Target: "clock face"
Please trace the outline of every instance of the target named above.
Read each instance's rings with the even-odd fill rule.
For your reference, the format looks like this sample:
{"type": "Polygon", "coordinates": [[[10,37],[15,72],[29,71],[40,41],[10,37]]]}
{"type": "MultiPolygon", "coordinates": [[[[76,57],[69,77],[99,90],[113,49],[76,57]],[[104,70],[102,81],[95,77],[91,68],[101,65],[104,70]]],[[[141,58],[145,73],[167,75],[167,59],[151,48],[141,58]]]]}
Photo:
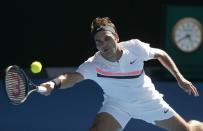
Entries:
{"type": "Polygon", "coordinates": [[[175,43],[176,47],[182,51],[187,53],[192,52],[198,49],[202,43],[203,29],[201,23],[197,20],[191,17],[186,17],[181,19],[180,19],[175,25],[173,29],[172,36],[173,42],[175,43]]]}

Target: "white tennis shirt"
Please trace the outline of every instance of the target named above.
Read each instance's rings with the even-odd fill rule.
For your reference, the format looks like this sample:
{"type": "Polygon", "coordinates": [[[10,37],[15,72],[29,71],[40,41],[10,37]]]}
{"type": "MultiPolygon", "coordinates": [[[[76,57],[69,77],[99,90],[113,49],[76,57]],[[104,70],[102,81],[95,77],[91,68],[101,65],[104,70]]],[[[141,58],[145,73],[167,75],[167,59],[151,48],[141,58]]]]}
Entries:
{"type": "Polygon", "coordinates": [[[100,52],[96,52],[94,56],[91,57],[86,61],[80,65],[76,71],[83,75],[85,79],[90,79],[96,82],[103,90],[105,96],[122,101],[130,102],[142,100],[147,100],[160,98],[164,96],[158,92],[155,88],[151,80],[145,73],[143,69],[144,61],[148,60],[153,59],[154,55],[153,50],[150,45],[141,41],[137,39],[130,39],[132,40],[122,42],[118,44],[123,50],[123,54],[118,62],[111,62],[105,59],[101,56],[100,52]]]}

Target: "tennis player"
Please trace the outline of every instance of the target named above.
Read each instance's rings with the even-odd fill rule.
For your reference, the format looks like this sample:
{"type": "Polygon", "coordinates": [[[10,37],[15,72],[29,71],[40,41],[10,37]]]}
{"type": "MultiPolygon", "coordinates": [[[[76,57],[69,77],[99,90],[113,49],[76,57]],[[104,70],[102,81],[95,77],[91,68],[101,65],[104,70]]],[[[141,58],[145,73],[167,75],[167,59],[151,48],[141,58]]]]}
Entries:
{"type": "Polygon", "coordinates": [[[79,66],[75,73],[65,73],[52,80],[41,84],[41,86],[45,86],[49,90],[43,95],[49,95],[54,88],[58,88],[63,89],[72,87],[73,85],[86,79],[91,79],[98,83],[104,92],[104,99],[103,104],[95,118],[90,131],[122,131],[131,118],[140,119],[169,131],[203,131],[203,124],[196,120],[194,120],[187,122],[164,101],[163,95],[156,90],[154,85],[149,77],[145,73],[143,69],[144,61],[156,59],[173,75],[182,89],[190,95],[199,96],[197,89],[191,82],[184,78],[171,58],[166,52],[160,49],[150,47],[150,45],[137,39],[133,39],[126,41],[119,42],[119,37],[115,26],[109,17],[96,17],[91,24],[91,32],[98,50],[95,54],[79,66]]]}

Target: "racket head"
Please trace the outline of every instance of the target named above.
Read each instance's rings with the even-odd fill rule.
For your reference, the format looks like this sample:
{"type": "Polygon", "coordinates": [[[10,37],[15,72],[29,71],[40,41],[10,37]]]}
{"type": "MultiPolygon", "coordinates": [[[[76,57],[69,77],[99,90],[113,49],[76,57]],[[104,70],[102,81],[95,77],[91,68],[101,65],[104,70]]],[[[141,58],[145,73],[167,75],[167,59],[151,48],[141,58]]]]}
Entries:
{"type": "Polygon", "coordinates": [[[26,75],[22,69],[16,65],[12,65],[6,68],[5,77],[5,86],[6,92],[10,102],[15,105],[18,105],[24,102],[28,94],[29,90],[29,86],[28,77],[27,79],[26,75]]]}

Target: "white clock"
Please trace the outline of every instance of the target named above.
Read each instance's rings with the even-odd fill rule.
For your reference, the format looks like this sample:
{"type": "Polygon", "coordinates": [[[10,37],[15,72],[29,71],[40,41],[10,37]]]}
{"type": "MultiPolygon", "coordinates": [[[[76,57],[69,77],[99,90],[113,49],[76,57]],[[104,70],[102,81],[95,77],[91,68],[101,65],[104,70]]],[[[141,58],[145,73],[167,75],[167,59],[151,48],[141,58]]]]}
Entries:
{"type": "Polygon", "coordinates": [[[172,38],[174,43],[178,49],[186,53],[189,53],[195,51],[199,48],[202,43],[203,39],[203,28],[201,24],[197,19],[190,17],[185,17],[183,18],[182,18],[178,21],[176,23],[173,28],[172,33],[172,38]]]}

